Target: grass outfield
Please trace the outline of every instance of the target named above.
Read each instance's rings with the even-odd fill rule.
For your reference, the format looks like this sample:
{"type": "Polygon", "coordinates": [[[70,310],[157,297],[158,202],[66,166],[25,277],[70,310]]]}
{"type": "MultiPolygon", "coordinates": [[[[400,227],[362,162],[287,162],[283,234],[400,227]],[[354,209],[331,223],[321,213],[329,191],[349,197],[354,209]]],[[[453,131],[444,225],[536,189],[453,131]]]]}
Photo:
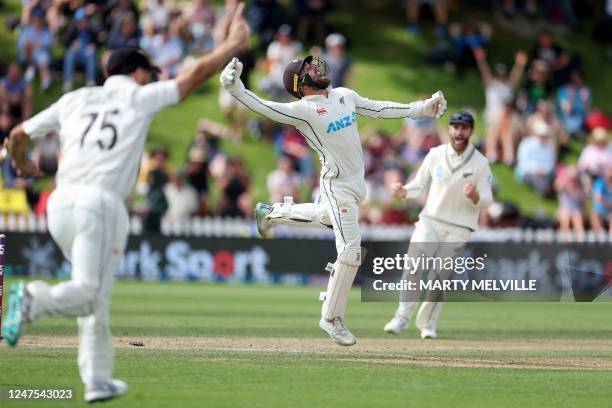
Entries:
{"type": "MultiPolygon", "coordinates": [[[[112,309],[112,328],[117,349],[115,375],[129,383],[131,392],[124,398],[111,402],[107,406],[135,407],[312,406],[316,405],[377,406],[608,406],[612,400],[612,304],[608,303],[454,303],[445,305],[439,327],[440,340],[420,341],[414,328],[399,337],[386,335],[381,329],[393,312],[395,305],[388,303],[360,303],[358,290],[353,290],[346,321],[359,340],[356,346],[347,349],[333,344],[317,326],[320,303],[316,301],[320,288],[120,282],[115,287],[112,309]],[[144,347],[130,346],[133,341],[144,342],[144,347]]],[[[18,349],[0,348],[0,387],[73,387],[80,401],[83,396],[76,365],[76,325],[72,319],[48,319],[32,324],[18,349]]],[[[48,401],[39,406],[62,406],[48,401]]],[[[66,402],[63,406],[77,406],[74,402],[66,402]]]]}

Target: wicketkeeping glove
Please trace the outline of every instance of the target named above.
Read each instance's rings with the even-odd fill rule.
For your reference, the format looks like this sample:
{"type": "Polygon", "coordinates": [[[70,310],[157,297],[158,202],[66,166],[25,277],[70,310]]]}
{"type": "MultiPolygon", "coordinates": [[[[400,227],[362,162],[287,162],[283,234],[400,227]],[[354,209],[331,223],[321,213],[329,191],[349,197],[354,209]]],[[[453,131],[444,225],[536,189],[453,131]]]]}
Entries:
{"type": "Polygon", "coordinates": [[[424,101],[423,105],[422,110],[424,116],[437,119],[441,117],[445,112],[447,108],[447,102],[442,92],[438,91],[432,95],[432,97],[424,101]]]}
{"type": "Polygon", "coordinates": [[[239,58],[234,57],[230,63],[225,67],[221,74],[220,79],[221,84],[223,88],[227,90],[228,92],[233,93],[237,91],[243,87],[242,81],[240,80],[240,76],[242,71],[243,65],[238,59],[239,58]]]}

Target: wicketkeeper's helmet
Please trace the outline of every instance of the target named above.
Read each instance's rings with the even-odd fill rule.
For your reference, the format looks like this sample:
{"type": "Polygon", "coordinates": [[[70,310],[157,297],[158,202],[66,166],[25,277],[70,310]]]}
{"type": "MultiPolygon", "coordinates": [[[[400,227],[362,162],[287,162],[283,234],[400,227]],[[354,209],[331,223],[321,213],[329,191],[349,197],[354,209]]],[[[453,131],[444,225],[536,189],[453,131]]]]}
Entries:
{"type": "Polygon", "coordinates": [[[327,63],[318,57],[308,56],[302,60],[295,60],[288,64],[284,71],[283,82],[286,90],[297,99],[301,99],[302,95],[301,86],[306,85],[318,89],[325,89],[330,85],[330,80],[328,76],[329,70],[327,63]]]}

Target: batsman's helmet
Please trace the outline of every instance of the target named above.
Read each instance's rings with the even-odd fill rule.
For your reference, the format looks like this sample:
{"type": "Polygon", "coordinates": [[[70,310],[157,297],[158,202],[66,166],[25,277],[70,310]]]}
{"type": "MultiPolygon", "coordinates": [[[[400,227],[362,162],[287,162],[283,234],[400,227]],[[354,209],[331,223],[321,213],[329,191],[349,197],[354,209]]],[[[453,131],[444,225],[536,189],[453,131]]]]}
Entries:
{"type": "Polygon", "coordinates": [[[289,63],[285,69],[283,77],[284,86],[288,93],[298,99],[302,97],[301,86],[306,85],[318,89],[325,89],[329,86],[330,82],[328,75],[329,69],[325,61],[317,57],[308,56],[301,60],[295,60],[289,63]],[[314,67],[314,70],[306,69],[304,67],[314,67]]]}

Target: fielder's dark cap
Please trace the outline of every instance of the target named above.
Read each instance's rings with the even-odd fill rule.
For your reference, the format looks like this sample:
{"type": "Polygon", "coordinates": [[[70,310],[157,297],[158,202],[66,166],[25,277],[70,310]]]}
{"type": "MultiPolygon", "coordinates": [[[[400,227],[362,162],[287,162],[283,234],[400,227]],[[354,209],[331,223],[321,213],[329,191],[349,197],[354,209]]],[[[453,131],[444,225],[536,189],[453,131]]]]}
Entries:
{"type": "Polygon", "coordinates": [[[144,52],[137,48],[130,47],[126,48],[123,48],[113,51],[107,63],[107,72],[109,76],[116,75],[126,75],[131,73],[138,68],[143,68],[150,71],[158,73],[160,72],[159,68],[153,65],[144,52]]]}
{"type": "Polygon", "coordinates": [[[298,99],[302,98],[299,91],[300,81],[300,74],[305,64],[310,63],[314,57],[308,56],[302,60],[295,60],[289,63],[285,69],[283,77],[283,81],[285,89],[293,96],[298,99]]]}
{"type": "Polygon", "coordinates": [[[471,127],[472,128],[474,128],[474,119],[473,117],[469,112],[465,111],[460,111],[453,114],[450,119],[450,123],[451,125],[456,124],[465,124],[471,127]]]}

